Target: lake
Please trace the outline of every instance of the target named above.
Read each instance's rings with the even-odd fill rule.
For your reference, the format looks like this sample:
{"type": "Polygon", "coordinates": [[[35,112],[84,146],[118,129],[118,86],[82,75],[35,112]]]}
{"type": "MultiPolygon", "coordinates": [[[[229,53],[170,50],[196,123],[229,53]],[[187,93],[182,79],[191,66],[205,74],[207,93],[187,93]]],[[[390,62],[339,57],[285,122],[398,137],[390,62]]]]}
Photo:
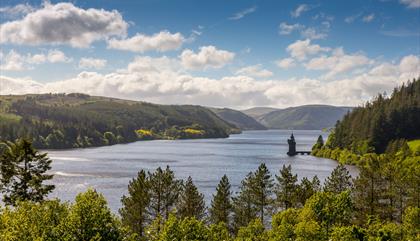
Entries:
{"type": "MultiPolygon", "coordinates": [[[[294,173],[298,174],[298,178],[318,176],[322,182],[337,165],[336,161],[304,155],[290,157],[286,155],[288,148],[287,141],[292,131],[288,130],[267,130],[265,131],[245,131],[241,134],[232,135],[228,138],[217,139],[139,141],[134,143],[84,149],[56,150],[47,151],[53,162],[51,171],[54,175],[53,182],[57,187],[49,197],[57,197],[63,200],[73,201],[77,193],[85,191],[88,187],[92,187],[104,194],[112,210],[116,212],[121,205],[120,200],[123,194],[126,194],[129,181],[142,169],[153,171],[159,166],[163,168],[169,165],[177,177],[185,180],[188,176],[192,177],[194,182],[205,196],[208,206],[216,187],[222,175],[227,174],[232,185],[233,191],[237,190],[239,184],[248,172],[256,170],[260,163],[266,163],[274,177],[284,165],[291,165],[294,173]]],[[[326,139],[328,134],[320,131],[294,130],[298,151],[310,150],[320,134],[326,139]]],[[[348,168],[352,175],[358,175],[355,167],[349,166],[348,168]]]]}

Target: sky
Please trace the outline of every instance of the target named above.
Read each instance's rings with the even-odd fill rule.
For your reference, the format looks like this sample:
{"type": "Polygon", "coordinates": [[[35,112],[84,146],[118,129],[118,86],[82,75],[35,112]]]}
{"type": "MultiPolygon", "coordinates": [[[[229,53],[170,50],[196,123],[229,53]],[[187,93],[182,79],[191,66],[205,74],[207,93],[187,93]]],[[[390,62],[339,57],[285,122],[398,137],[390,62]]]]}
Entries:
{"type": "Polygon", "coordinates": [[[420,0],[287,1],[270,0],[254,1],[139,0],[39,1],[19,1],[1,0],[0,5],[0,94],[53,93],[70,93],[74,92],[167,104],[190,104],[241,109],[259,106],[268,106],[281,108],[309,104],[327,104],[341,106],[354,106],[361,105],[379,93],[392,93],[393,88],[420,76],[420,0]]]}

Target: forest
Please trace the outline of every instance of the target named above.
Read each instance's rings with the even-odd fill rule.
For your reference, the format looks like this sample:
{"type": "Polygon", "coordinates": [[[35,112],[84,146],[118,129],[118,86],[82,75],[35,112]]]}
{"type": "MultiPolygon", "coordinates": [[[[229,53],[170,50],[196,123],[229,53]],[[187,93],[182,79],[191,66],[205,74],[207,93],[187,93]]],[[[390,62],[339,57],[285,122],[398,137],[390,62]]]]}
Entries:
{"type": "MultiPolygon", "coordinates": [[[[14,142],[2,143],[0,151],[1,191],[5,205],[0,210],[0,239],[5,241],[18,240],[93,240],[187,241],[191,240],[216,241],[280,241],[284,240],[317,241],[329,240],[336,241],[407,240],[420,240],[420,214],[418,186],[420,175],[408,177],[413,179],[404,183],[391,183],[403,174],[400,169],[388,170],[395,175],[395,179],[379,179],[376,173],[362,169],[358,177],[352,178],[345,166],[341,164],[336,167],[322,185],[316,175],[310,179],[305,177],[301,179],[293,173],[291,166],[284,166],[276,173],[272,174],[263,162],[255,171],[251,172],[243,179],[237,192],[233,193],[229,179],[226,175],[222,176],[213,196],[210,205],[206,206],[203,196],[195,185],[191,177],[184,180],[177,179],[170,167],[158,168],[153,172],[142,170],[128,184],[128,193],[121,198],[122,206],[117,215],[111,212],[103,195],[92,189],[78,195],[72,203],[46,198],[55,186],[45,183],[53,177],[46,172],[50,169],[51,162],[46,153],[39,153],[28,140],[21,139],[14,142]]],[[[361,161],[375,165],[374,159],[364,155],[361,161]]]]}
{"type": "Polygon", "coordinates": [[[199,138],[226,137],[231,133],[239,132],[240,130],[223,120],[206,108],[200,106],[182,105],[158,105],[148,103],[93,96],[74,93],[72,94],[49,94],[16,96],[10,95],[0,96],[0,140],[14,140],[18,138],[27,138],[31,140],[36,148],[51,149],[87,147],[108,145],[133,142],[139,140],[199,138]]]}

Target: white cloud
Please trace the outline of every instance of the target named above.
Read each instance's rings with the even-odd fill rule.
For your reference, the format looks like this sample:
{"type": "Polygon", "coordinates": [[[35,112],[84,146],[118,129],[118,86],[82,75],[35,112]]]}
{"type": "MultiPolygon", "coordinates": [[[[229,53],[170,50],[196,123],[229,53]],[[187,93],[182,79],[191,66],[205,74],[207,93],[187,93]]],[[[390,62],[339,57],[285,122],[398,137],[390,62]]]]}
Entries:
{"type": "Polygon", "coordinates": [[[239,12],[234,14],[234,15],[228,18],[231,20],[238,20],[246,16],[247,15],[252,13],[256,11],[257,7],[255,6],[248,8],[243,10],[239,12]]]}
{"type": "Polygon", "coordinates": [[[125,36],[128,25],[123,19],[120,13],[116,10],[108,11],[101,9],[82,9],[75,6],[71,3],[65,3],[51,4],[46,2],[42,8],[28,14],[23,19],[6,22],[0,25],[0,43],[7,43],[33,45],[48,44],[67,44],[76,47],[87,47],[94,41],[107,38],[111,36],[125,36]]]}
{"type": "Polygon", "coordinates": [[[112,39],[108,41],[108,48],[116,49],[125,50],[136,52],[156,51],[163,52],[171,50],[175,50],[181,47],[186,40],[181,33],[175,33],[173,34],[165,30],[150,36],[145,35],[141,34],[137,34],[133,37],[126,39],[122,39],[120,40],[116,39],[112,39]]]}
{"type": "Polygon", "coordinates": [[[279,60],[275,62],[277,66],[284,69],[288,69],[293,67],[296,66],[295,60],[292,58],[286,58],[279,60]]]}
{"type": "Polygon", "coordinates": [[[304,29],[301,33],[302,37],[310,39],[325,39],[327,36],[327,34],[322,32],[317,32],[314,28],[310,27],[311,28],[304,29]]]}
{"type": "Polygon", "coordinates": [[[299,17],[303,13],[310,10],[311,9],[309,5],[305,4],[302,4],[298,6],[295,10],[291,12],[291,16],[295,18],[299,17]]]}
{"type": "Polygon", "coordinates": [[[420,6],[420,0],[400,0],[400,4],[401,3],[405,5],[407,5],[408,8],[419,8],[420,6]]]}
{"type": "Polygon", "coordinates": [[[97,69],[101,69],[106,66],[107,62],[108,61],[104,59],[90,58],[81,58],[79,62],[79,68],[87,69],[92,68],[97,69]]]}
{"type": "Polygon", "coordinates": [[[362,21],[368,23],[372,21],[373,19],[374,21],[375,15],[374,13],[371,14],[367,15],[362,18],[362,21]]]}
{"type": "Polygon", "coordinates": [[[292,33],[293,31],[298,30],[303,28],[305,26],[298,24],[288,24],[285,22],[281,22],[279,26],[279,34],[282,35],[287,35],[292,33]]]}
{"type": "Polygon", "coordinates": [[[357,19],[362,15],[362,12],[359,13],[351,16],[346,17],[344,20],[346,23],[351,23],[355,21],[357,19]]]}
{"type": "Polygon", "coordinates": [[[83,72],[73,78],[57,82],[41,83],[28,79],[16,79],[0,75],[0,94],[46,93],[55,92],[67,93],[80,92],[95,95],[100,95],[132,99],[137,99],[165,104],[197,104],[211,106],[218,106],[238,108],[245,108],[253,106],[274,106],[283,107],[310,104],[358,105],[379,93],[385,91],[390,92],[396,86],[408,80],[419,76],[418,64],[420,59],[413,55],[402,58],[397,64],[383,63],[370,67],[364,72],[350,78],[335,79],[327,82],[312,78],[278,80],[260,80],[245,76],[228,76],[218,79],[194,76],[188,73],[179,71],[177,60],[166,57],[155,58],[144,56],[137,57],[129,64],[127,68],[113,73],[101,74],[94,72],[83,72]]]}
{"type": "Polygon", "coordinates": [[[324,77],[330,79],[336,75],[346,73],[359,67],[365,66],[374,63],[369,58],[362,54],[350,54],[352,55],[345,54],[342,48],[334,50],[330,56],[326,56],[326,55],[314,58],[309,61],[305,66],[308,70],[328,70],[324,77]]]}
{"type": "Polygon", "coordinates": [[[217,68],[221,68],[234,59],[235,55],[234,53],[224,50],[220,50],[213,46],[203,46],[205,47],[200,47],[200,51],[197,53],[189,49],[183,51],[180,56],[183,66],[188,69],[198,69],[217,68]]]}
{"type": "Polygon", "coordinates": [[[71,62],[72,60],[72,59],[67,57],[62,51],[56,49],[54,50],[50,50],[48,53],[47,57],[48,61],[52,63],[65,62],[71,62]]]}
{"type": "Polygon", "coordinates": [[[298,40],[295,42],[289,45],[286,50],[289,52],[292,57],[298,59],[298,60],[302,60],[306,59],[307,56],[317,54],[321,52],[325,52],[330,51],[330,48],[324,47],[322,47],[316,44],[311,44],[311,40],[309,39],[305,39],[307,40],[298,40]]]}
{"type": "Polygon", "coordinates": [[[4,18],[14,18],[23,15],[25,15],[31,12],[35,11],[35,8],[27,3],[23,4],[19,4],[14,6],[9,6],[1,7],[0,10],[0,15],[1,13],[4,18]]]}
{"type": "Polygon", "coordinates": [[[254,77],[259,78],[266,78],[274,76],[272,72],[268,70],[263,68],[261,64],[257,64],[257,65],[248,66],[240,69],[237,71],[236,72],[237,75],[242,75],[254,77]]]}
{"type": "Polygon", "coordinates": [[[29,54],[23,55],[19,53],[12,49],[7,55],[2,53],[0,60],[0,70],[7,71],[20,71],[33,68],[32,64],[41,64],[47,62],[51,63],[68,62],[72,62],[72,59],[67,57],[62,51],[56,49],[52,50],[49,50],[47,54],[42,53],[34,54],[29,54]]]}

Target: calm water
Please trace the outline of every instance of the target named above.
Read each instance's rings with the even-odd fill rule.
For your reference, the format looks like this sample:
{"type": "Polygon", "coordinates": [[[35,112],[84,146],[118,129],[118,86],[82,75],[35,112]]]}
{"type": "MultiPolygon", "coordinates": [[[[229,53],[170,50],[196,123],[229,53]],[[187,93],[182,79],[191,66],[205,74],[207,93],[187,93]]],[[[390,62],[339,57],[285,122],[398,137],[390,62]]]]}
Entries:
{"type": "MultiPolygon", "coordinates": [[[[57,187],[51,196],[72,201],[77,193],[84,191],[89,187],[93,187],[104,194],[107,199],[112,210],[119,210],[121,196],[126,193],[128,183],[140,169],[151,170],[168,165],[174,170],[177,177],[184,179],[191,175],[197,187],[205,194],[207,205],[222,175],[227,174],[235,192],[240,182],[247,173],[256,169],[260,163],[265,162],[273,174],[277,174],[283,165],[292,165],[292,171],[298,174],[299,179],[316,175],[323,181],[337,165],[336,161],[310,156],[302,156],[288,157],[286,153],[288,148],[287,139],[292,131],[284,130],[269,130],[267,131],[246,131],[241,134],[235,135],[225,139],[179,140],[171,141],[167,140],[145,141],[104,147],[58,151],[48,151],[50,157],[53,161],[51,172],[55,174],[53,182],[57,187]]],[[[321,133],[326,140],[326,134],[319,131],[293,131],[297,142],[297,150],[309,150],[321,133]]],[[[354,167],[348,167],[352,174],[356,175],[357,171],[354,167]]]]}

